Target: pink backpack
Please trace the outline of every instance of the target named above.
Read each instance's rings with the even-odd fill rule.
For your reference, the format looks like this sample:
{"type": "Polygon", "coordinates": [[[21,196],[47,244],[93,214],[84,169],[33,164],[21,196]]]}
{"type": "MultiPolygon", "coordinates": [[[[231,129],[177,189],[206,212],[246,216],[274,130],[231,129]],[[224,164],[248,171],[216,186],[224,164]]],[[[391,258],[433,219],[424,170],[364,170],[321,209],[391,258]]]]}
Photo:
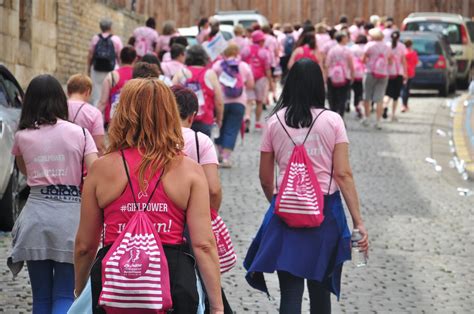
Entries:
{"type": "Polygon", "coordinates": [[[256,45],[251,45],[250,48],[250,52],[248,56],[246,57],[244,61],[248,63],[250,65],[255,81],[256,81],[261,78],[266,76],[265,71],[265,64],[261,57],[259,55],[260,47],[256,45]]]}
{"type": "Polygon", "coordinates": [[[332,84],[335,87],[340,87],[346,85],[347,83],[346,70],[345,72],[344,66],[341,61],[336,61],[329,67],[328,74],[332,84]]]}
{"type": "MultiPolygon", "coordinates": [[[[170,288],[169,268],[159,235],[147,215],[146,210],[161,179],[161,175],[143,210],[139,210],[135,213],[119,236],[114,242],[102,261],[102,289],[99,299],[99,305],[103,307],[107,313],[117,314],[122,313],[132,314],[147,313],[165,313],[172,308],[172,300],[170,288]]],[[[137,204],[125,159],[122,151],[122,155],[129,184],[136,206],[140,208],[137,204]]]]}
{"type": "MultiPolygon", "coordinates": [[[[289,160],[283,179],[282,183],[278,191],[274,213],[278,216],[289,226],[295,228],[311,228],[320,226],[324,219],[323,208],[324,210],[324,197],[309,157],[304,146],[307,139],[316,121],[325,110],[324,108],[316,117],[313,121],[303,142],[301,145],[297,145],[293,140],[278,116],[276,117],[295,146],[289,160]]],[[[329,186],[329,193],[332,180],[332,170],[331,172],[331,180],[329,186]]]]}
{"type": "Polygon", "coordinates": [[[364,65],[360,57],[356,57],[352,60],[354,60],[354,77],[355,81],[361,81],[363,80],[364,72],[364,65]]]}
{"type": "Polygon", "coordinates": [[[137,56],[141,58],[142,57],[145,55],[146,55],[148,48],[147,42],[145,37],[138,37],[134,46],[136,47],[134,47],[136,51],[137,56]]]}
{"type": "Polygon", "coordinates": [[[382,79],[387,77],[388,73],[388,66],[387,62],[386,57],[384,54],[380,53],[376,58],[374,63],[373,66],[372,73],[375,78],[377,78],[382,79]]]}
{"type": "MultiPolygon", "coordinates": [[[[216,241],[221,273],[224,273],[230,270],[235,266],[237,261],[237,257],[227,226],[223,220],[214,209],[211,209],[211,220],[213,233],[215,237],[216,241]]],[[[195,139],[197,159],[198,164],[200,164],[200,148],[198,136],[198,132],[195,132],[195,139]]]]}

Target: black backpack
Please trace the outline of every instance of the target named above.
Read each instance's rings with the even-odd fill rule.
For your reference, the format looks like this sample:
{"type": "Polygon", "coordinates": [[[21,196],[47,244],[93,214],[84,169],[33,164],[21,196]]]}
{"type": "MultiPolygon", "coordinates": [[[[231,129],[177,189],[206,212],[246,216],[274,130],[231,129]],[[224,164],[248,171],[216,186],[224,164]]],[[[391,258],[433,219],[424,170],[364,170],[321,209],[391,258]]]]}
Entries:
{"type": "Polygon", "coordinates": [[[116,61],[115,47],[111,38],[112,34],[106,37],[103,37],[102,34],[98,34],[99,40],[95,47],[93,58],[93,66],[94,70],[102,72],[109,72],[114,70],[116,61]]]}
{"type": "Polygon", "coordinates": [[[287,34],[285,39],[284,42],[284,52],[285,56],[291,56],[295,43],[295,39],[292,34],[287,34]]]}

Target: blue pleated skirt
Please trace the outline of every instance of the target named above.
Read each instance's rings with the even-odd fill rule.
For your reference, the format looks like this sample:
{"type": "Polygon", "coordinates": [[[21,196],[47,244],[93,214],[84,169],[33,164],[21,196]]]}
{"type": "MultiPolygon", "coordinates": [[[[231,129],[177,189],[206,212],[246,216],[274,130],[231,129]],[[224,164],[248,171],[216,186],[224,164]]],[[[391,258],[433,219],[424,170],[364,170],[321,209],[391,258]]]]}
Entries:
{"type": "Polygon", "coordinates": [[[275,196],[265,216],[261,226],[250,246],[244,261],[244,266],[247,271],[246,279],[251,286],[268,294],[268,292],[263,273],[272,273],[276,271],[285,271],[299,277],[320,282],[339,299],[342,267],[344,262],[351,259],[350,239],[351,235],[347,223],[339,191],[325,197],[324,210],[325,219],[319,227],[313,228],[292,228],[286,225],[279,217],[274,214],[275,196]]]}

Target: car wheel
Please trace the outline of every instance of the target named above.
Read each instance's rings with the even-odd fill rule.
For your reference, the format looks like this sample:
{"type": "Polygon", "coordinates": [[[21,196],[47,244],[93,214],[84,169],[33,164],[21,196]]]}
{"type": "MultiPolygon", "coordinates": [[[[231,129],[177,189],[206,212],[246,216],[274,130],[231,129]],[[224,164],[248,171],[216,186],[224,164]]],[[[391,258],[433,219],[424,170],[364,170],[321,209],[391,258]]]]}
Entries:
{"type": "Polygon", "coordinates": [[[449,88],[449,94],[455,94],[457,89],[457,84],[455,80],[451,83],[451,84],[449,88]]]}
{"type": "Polygon", "coordinates": [[[449,93],[450,88],[449,86],[449,82],[446,82],[444,85],[440,86],[438,90],[439,92],[439,96],[442,97],[447,97],[449,93]]]}
{"type": "Polygon", "coordinates": [[[7,188],[3,197],[0,201],[0,230],[5,231],[11,231],[13,227],[14,223],[20,212],[20,196],[18,176],[18,170],[15,168],[10,178],[7,188]]]}
{"type": "Polygon", "coordinates": [[[473,78],[473,70],[474,70],[472,66],[470,72],[469,70],[465,78],[461,79],[459,82],[459,87],[462,89],[468,89],[469,86],[473,78]]]}

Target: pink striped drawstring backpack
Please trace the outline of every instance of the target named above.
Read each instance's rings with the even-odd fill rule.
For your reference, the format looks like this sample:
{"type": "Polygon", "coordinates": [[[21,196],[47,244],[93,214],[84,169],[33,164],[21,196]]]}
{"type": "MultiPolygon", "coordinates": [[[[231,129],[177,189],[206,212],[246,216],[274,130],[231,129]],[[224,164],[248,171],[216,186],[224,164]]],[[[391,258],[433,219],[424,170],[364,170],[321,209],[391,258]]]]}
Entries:
{"type": "MultiPolygon", "coordinates": [[[[146,209],[161,179],[162,172],[146,205],[143,210],[137,210],[119,236],[114,242],[102,261],[102,289],[99,299],[99,304],[109,314],[136,314],[167,313],[173,308],[170,284],[168,262],[161,242],[160,237],[146,213],[146,209]]],[[[127,167],[124,163],[129,185],[137,208],[140,208],[135,200],[135,196],[127,167]]]]}
{"type": "MultiPolygon", "coordinates": [[[[297,145],[293,140],[278,116],[276,115],[278,120],[289,137],[295,146],[290,157],[281,185],[278,190],[274,213],[290,227],[297,228],[311,228],[320,226],[324,220],[324,216],[323,212],[324,206],[324,196],[308,155],[304,145],[316,121],[325,110],[324,108],[314,119],[302,144],[297,145]]],[[[332,172],[331,174],[331,182],[332,180],[332,172]]]]}

